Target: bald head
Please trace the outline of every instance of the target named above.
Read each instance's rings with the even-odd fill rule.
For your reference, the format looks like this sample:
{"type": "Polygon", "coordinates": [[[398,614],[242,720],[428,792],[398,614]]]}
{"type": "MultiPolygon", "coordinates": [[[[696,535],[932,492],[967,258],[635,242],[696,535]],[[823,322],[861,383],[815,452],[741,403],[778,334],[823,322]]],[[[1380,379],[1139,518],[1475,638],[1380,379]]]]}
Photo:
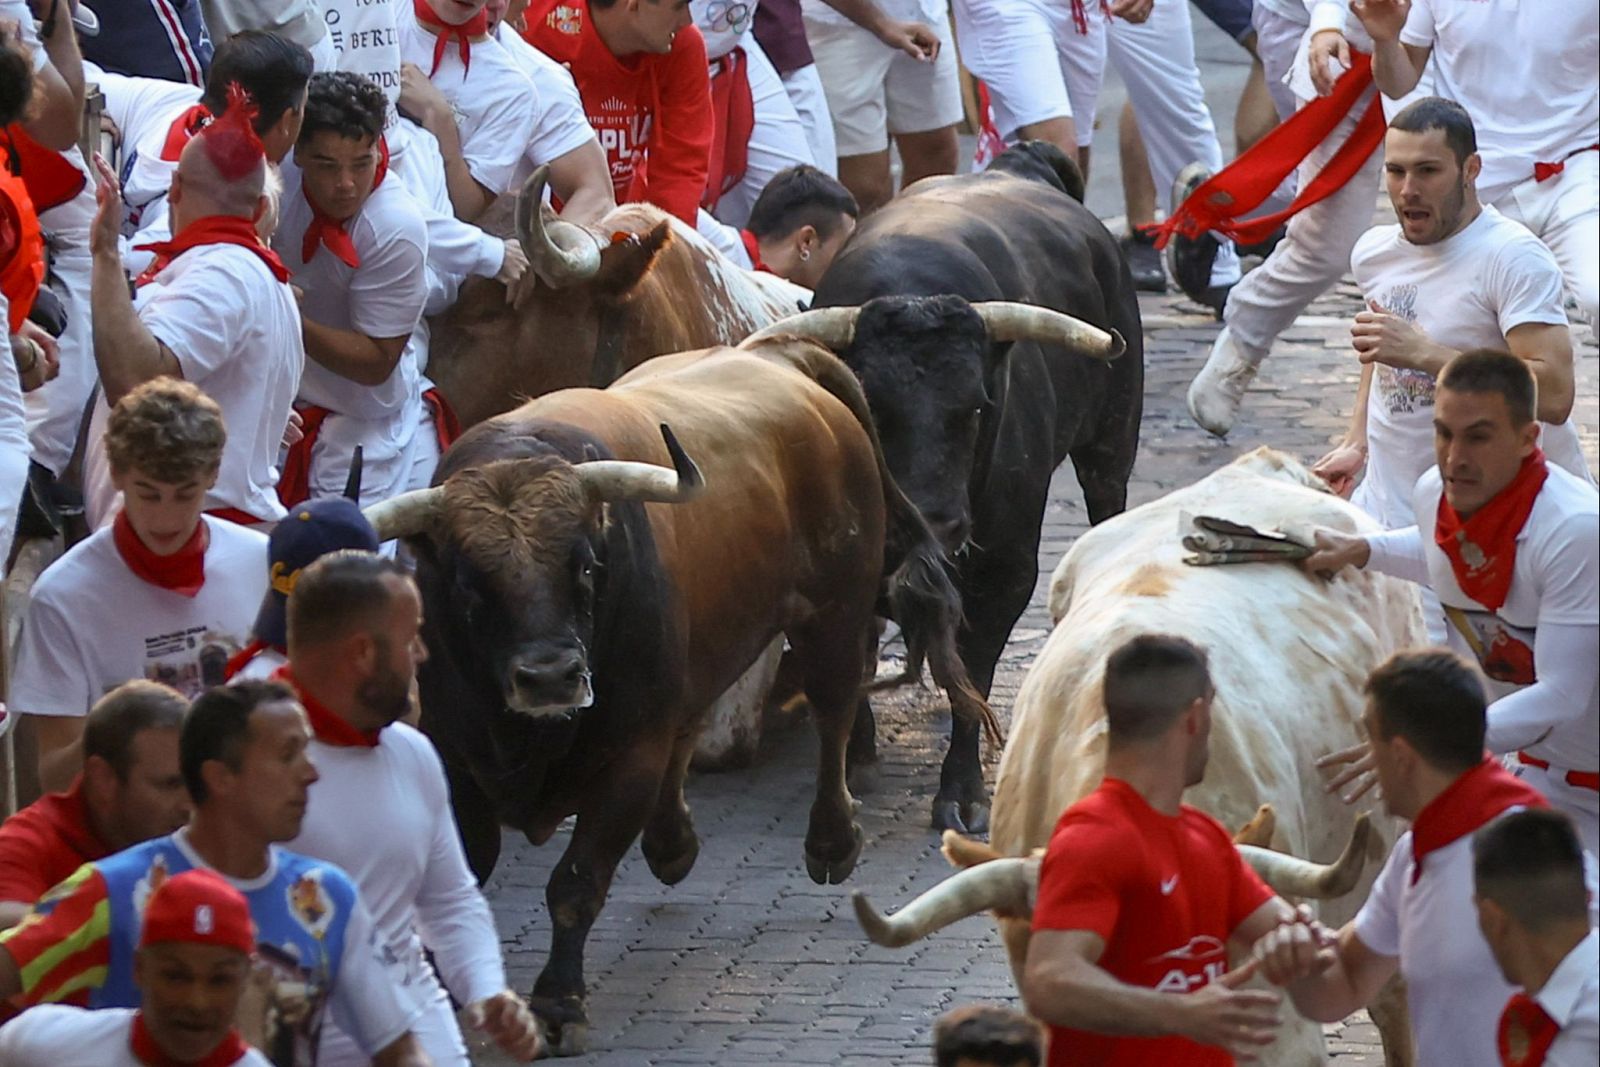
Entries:
{"type": "Polygon", "coordinates": [[[184,147],[169,198],[173,211],[173,232],[196,219],[212,215],[228,215],[255,220],[266,210],[267,164],[264,157],[241,169],[237,177],[230,180],[225,178],[205,137],[195,137],[184,147]]]}

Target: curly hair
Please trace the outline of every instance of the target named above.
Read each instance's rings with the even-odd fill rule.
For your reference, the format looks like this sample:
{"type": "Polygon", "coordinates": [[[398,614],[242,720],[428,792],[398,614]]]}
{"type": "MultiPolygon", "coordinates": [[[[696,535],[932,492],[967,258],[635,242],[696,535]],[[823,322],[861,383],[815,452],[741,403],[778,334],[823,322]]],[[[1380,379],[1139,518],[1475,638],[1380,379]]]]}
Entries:
{"type": "Polygon", "coordinates": [[[300,144],[305,144],[317,133],[330,131],[350,140],[377,139],[383,131],[387,109],[387,100],[381,88],[369,78],[351,72],[318,72],[310,79],[305,110],[299,137],[300,144]]]}
{"type": "Polygon", "coordinates": [[[135,469],[160,482],[177,485],[211,474],[218,469],[227,437],[220,407],[193,384],[178,379],[163,377],[143,383],[125,395],[111,411],[104,437],[107,458],[114,473],[124,473],[135,469]]]}

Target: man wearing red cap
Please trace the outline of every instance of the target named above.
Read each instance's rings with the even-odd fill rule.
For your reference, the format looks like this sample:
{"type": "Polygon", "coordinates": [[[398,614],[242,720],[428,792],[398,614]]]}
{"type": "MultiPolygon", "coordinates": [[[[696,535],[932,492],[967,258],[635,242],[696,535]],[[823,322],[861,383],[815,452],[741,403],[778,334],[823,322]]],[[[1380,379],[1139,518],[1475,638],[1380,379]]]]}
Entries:
{"type": "MultiPolygon", "coordinates": [[[[257,233],[257,222],[269,211],[268,170],[262,143],[251,123],[256,111],[238,87],[231,86],[228,112],[198,133],[183,150],[170,193],[174,238],[150,246],[157,259],[136,281],[138,298],[130,298],[118,247],[122,207],[115,173],[100,159],[99,212],[93,230],[95,349],[103,395],[94,419],[102,425],[110,406],[140,383],[162,376],[188,379],[217,401],[231,431],[218,480],[206,500],[211,511],[246,525],[276,521],[285,513],[274,491],[278,473],[274,467],[305,361],[298,307],[287,281],[290,273],[257,233]]],[[[92,422],[84,474],[91,520],[104,520],[112,510],[103,454],[92,422]]]]}
{"type": "Polygon", "coordinates": [[[277,494],[287,507],[308,499],[342,496],[357,447],[364,452],[360,496],[369,503],[427,485],[444,442],[433,439],[432,416],[425,416],[420,379],[425,335],[417,330],[426,297],[427,226],[402,183],[388,174],[383,128],[387,100],[376,83],[356,73],[332,72],[313,76],[292,167],[285,167],[285,193],[273,245],[293,272],[292,281],[299,291],[308,361],[297,403],[304,435],[288,452],[277,494]]]}
{"type": "MultiPolygon", "coordinates": [[[[314,731],[310,751],[324,777],[311,789],[311,804],[292,848],[339,864],[350,872],[374,916],[381,945],[406,971],[405,985],[423,1009],[412,1030],[437,1067],[468,1067],[469,1060],[446,988],[466,1009],[470,1020],[515,1059],[530,1059],[541,1049],[538,1031],[526,1004],[508,987],[493,916],[466,862],[440,756],[425,736],[398,720],[410,710],[415,669],[427,656],[420,634],[421,604],[414,582],[395,562],[367,552],[335,552],[303,570],[288,603],[289,664],[277,675],[299,693],[314,731]]],[[[365,1062],[354,1042],[335,1026],[324,1030],[318,1067],[356,1067],[365,1062]]]]}
{"type": "Polygon", "coordinates": [[[93,1011],[65,1005],[42,1006],[26,1012],[0,1029],[0,1063],[13,1067],[269,1067],[272,1062],[249,1045],[234,1023],[248,986],[255,939],[249,906],[242,894],[214,872],[198,868],[170,877],[149,895],[133,964],[134,980],[143,995],[141,1007],[93,1011]]]}
{"type": "Polygon", "coordinates": [[[606,152],[617,202],[650,202],[693,227],[707,186],[714,122],[705,43],[692,21],[688,0],[536,0],[527,7],[525,37],[533,46],[570,67],[589,120],[606,152]]]}

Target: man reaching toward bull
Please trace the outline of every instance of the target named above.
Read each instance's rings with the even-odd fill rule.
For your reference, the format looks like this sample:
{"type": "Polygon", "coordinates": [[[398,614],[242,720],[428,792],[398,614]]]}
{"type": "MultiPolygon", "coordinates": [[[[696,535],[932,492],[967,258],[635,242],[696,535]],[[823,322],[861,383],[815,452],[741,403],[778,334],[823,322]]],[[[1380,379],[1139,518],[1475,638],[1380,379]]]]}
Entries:
{"type": "MultiPolygon", "coordinates": [[[[1377,535],[1357,536],[1326,530],[1316,532],[1317,551],[1304,565],[1315,573],[1331,574],[1347,566],[1367,567],[1429,585],[1444,607],[1452,646],[1475,657],[1499,698],[1489,708],[1486,744],[1495,753],[1515,754],[1519,773],[1573,819],[1591,853],[1600,847],[1600,575],[1600,500],[1593,486],[1546,462],[1535,417],[1536,382],[1525,364],[1513,355],[1481,350],[1464,354],[1449,363],[1439,380],[1433,416],[1437,465],[1422,476],[1413,490],[1415,525],[1377,535]]],[[[1370,747],[1338,753],[1334,761],[1353,764],[1334,786],[1365,777],[1374,764],[1370,747]]]]}

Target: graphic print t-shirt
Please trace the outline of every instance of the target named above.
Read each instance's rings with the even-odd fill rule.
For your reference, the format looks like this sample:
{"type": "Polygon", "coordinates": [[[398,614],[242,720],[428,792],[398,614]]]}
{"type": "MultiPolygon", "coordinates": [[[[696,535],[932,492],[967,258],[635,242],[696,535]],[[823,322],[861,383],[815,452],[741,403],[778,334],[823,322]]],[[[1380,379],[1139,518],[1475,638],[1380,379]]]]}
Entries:
{"type": "Polygon", "coordinates": [[[131,572],[116,549],[110,524],[73,548],[40,576],[24,618],[10,702],[14,709],[34,714],[80,716],[109,689],[136,678],[170,685],[191,699],[210,686],[221,684],[227,660],[245,644],[267,586],[267,536],[233,523],[206,517],[210,538],[204,559],[205,585],[193,598],[146,583],[131,572]]]}
{"type": "MultiPolygon", "coordinates": [[[[1228,972],[1227,941],[1234,928],[1274,895],[1240,857],[1227,833],[1213,818],[1185,805],[1174,818],[1155,811],[1130,785],[1108,777],[1097,790],[1066,810],[1057,825],[1043,861],[1033,930],[1092,931],[1106,943],[1097,965],[1124,983],[1175,994],[1190,993],[1228,972]]],[[[1224,1067],[1234,1061],[1225,1051],[1180,1038],[1129,1038],[1051,1027],[1049,1067],[1087,1067],[1160,1064],[1176,1067],[1224,1067]]]]}

